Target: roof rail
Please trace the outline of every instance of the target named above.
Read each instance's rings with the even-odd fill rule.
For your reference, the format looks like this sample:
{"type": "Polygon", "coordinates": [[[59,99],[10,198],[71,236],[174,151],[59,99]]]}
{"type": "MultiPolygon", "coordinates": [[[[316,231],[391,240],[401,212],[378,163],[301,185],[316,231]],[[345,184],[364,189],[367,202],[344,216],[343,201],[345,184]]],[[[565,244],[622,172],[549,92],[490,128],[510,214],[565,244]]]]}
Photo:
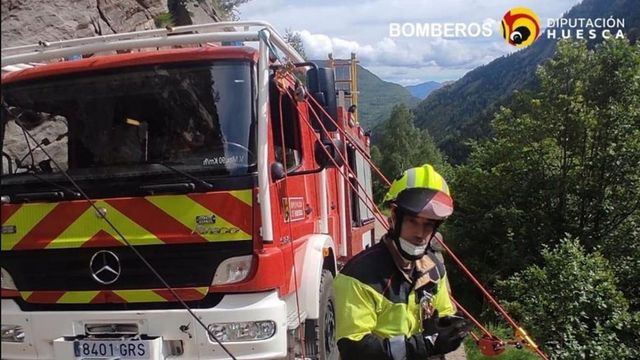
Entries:
{"type": "Polygon", "coordinates": [[[34,66],[44,65],[44,63],[19,63],[11,65],[5,66],[4,65],[1,69],[2,72],[9,72],[18,71],[26,69],[36,67],[34,66]]]}
{"type": "Polygon", "coordinates": [[[193,44],[205,44],[209,42],[258,41],[260,32],[266,30],[273,45],[288,58],[295,62],[303,62],[304,60],[296,50],[287,43],[284,39],[269,23],[261,21],[241,21],[237,22],[221,22],[156,29],[106,35],[53,42],[41,41],[37,44],[3,48],[1,52],[1,67],[23,63],[40,62],[63,58],[68,56],[103,52],[108,51],[141,49],[193,44]]]}

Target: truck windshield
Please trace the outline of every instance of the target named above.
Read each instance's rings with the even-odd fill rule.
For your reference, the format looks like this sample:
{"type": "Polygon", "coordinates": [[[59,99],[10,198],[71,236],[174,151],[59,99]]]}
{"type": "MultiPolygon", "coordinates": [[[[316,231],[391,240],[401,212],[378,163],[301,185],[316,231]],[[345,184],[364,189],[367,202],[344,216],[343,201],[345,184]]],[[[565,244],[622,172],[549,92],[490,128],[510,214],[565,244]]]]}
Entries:
{"type": "Polygon", "coordinates": [[[176,176],[175,172],[156,164],[169,164],[173,167],[200,176],[244,175],[255,171],[255,149],[256,127],[251,63],[243,61],[209,61],[172,64],[149,65],[52,77],[3,85],[2,94],[3,139],[2,144],[2,163],[3,185],[33,182],[64,180],[59,170],[43,152],[43,147],[58,164],[76,179],[93,181],[130,178],[148,182],[158,178],[159,173],[176,176]],[[25,131],[34,136],[34,142],[25,131]]]}

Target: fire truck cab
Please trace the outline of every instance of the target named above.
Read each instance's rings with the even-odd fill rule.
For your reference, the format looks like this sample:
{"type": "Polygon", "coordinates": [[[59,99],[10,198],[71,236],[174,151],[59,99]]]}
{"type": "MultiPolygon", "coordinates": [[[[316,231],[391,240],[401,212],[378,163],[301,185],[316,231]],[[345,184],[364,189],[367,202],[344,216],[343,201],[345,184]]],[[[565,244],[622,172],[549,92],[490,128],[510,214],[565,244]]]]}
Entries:
{"type": "MultiPolygon", "coordinates": [[[[370,169],[367,160],[370,139],[346,109],[352,107],[357,89],[335,86],[336,61],[323,68],[303,60],[268,23],[259,22],[228,22],[144,31],[2,49],[2,172],[1,183],[2,359],[262,359],[301,356],[320,359],[337,359],[332,281],[342,262],[374,242],[370,169]]],[[[355,81],[354,64],[349,76],[355,81]]]]}

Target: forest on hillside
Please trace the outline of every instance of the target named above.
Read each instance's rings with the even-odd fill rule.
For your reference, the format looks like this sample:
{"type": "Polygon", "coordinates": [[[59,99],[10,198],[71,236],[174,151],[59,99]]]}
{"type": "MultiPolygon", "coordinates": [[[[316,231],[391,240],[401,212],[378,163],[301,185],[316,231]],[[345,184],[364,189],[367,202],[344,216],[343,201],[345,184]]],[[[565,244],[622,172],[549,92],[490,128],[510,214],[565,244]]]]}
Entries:
{"type": "MultiPolygon", "coordinates": [[[[415,128],[413,114],[403,105],[396,106],[388,120],[382,124],[381,139],[371,154],[387,177],[393,178],[405,168],[431,162],[448,180],[457,209],[443,228],[445,240],[475,274],[498,298],[552,359],[639,359],[640,353],[640,186],[640,44],[630,44],[628,40],[610,40],[590,49],[584,41],[560,41],[554,56],[536,71],[536,80],[540,85],[534,90],[516,92],[508,105],[500,108],[491,121],[492,137],[471,142],[469,159],[462,165],[451,165],[426,130],[415,128]]],[[[490,323],[499,319],[467,279],[451,264],[447,264],[454,294],[469,309],[490,323]]],[[[384,195],[384,185],[374,181],[376,199],[384,195]]]]}
{"type": "MultiPolygon", "coordinates": [[[[414,108],[416,126],[429,130],[440,149],[444,151],[452,162],[459,164],[466,160],[471,150],[467,140],[478,139],[493,135],[490,125],[490,121],[501,106],[511,106],[512,94],[515,90],[532,89],[539,86],[538,80],[534,75],[536,67],[543,63],[555,53],[557,40],[542,35],[531,46],[495,60],[471,71],[454,83],[437,90],[414,108]]],[[[608,17],[624,19],[624,36],[634,44],[640,37],[640,7],[637,0],[583,0],[562,16],[567,19],[608,17]]],[[[587,47],[592,48],[602,41],[602,38],[587,39],[587,47]]]]}

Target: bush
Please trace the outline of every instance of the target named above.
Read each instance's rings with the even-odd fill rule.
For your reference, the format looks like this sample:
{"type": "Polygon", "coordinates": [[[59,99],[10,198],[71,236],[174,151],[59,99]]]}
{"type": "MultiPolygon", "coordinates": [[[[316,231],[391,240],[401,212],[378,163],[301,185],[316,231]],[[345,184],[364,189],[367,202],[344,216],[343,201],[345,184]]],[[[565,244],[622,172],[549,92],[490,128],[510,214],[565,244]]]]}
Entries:
{"type": "Polygon", "coordinates": [[[497,283],[503,299],[509,299],[505,307],[518,318],[546,353],[554,359],[607,359],[639,359],[640,352],[637,336],[640,331],[640,323],[638,314],[630,315],[628,302],[618,288],[610,263],[597,252],[587,253],[577,240],[563,240],[556,249],[545,248],[542,253],[544,262],[542,267],[534,265],[504,281],[497,283]]]}

